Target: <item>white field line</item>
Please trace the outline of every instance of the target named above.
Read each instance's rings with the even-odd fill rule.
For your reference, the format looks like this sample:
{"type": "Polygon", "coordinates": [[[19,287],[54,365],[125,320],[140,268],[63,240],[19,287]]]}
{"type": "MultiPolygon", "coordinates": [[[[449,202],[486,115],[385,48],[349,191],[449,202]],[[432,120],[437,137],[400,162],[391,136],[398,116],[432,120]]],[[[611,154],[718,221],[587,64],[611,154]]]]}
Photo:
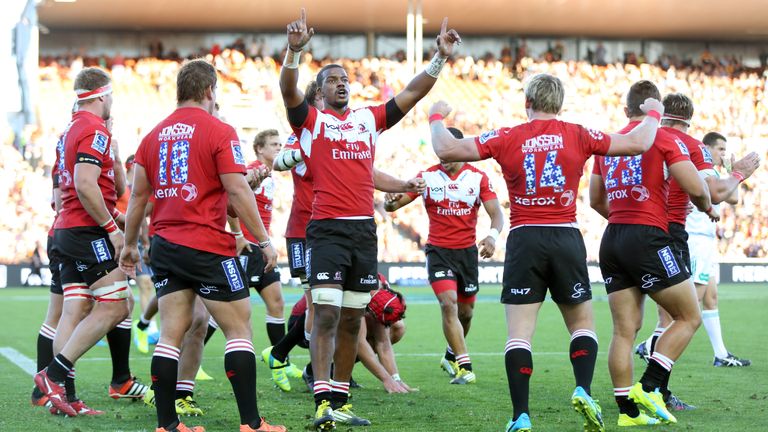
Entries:
{"type": "Polygon", "coordinates": [[[18,351],[11,347],[0,347],[0,354],[6,358],[12,363],[16,365],[20,368],[25,372],[31,376],[37,373],[37,366],[35,362],[18,351]]]}

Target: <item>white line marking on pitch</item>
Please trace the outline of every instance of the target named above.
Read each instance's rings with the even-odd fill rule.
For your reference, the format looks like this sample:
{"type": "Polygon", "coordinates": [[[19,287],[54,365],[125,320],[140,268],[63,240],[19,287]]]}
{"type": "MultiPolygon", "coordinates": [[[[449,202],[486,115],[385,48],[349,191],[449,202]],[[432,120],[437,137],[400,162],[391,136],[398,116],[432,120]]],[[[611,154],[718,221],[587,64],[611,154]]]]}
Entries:
{"type": "Polygon", "coordinates": [[[35,362],[18,351],[11,347],[0,347],[0,353],[10,361],[16,365],[31,376],[37,373],[35,362]]]}

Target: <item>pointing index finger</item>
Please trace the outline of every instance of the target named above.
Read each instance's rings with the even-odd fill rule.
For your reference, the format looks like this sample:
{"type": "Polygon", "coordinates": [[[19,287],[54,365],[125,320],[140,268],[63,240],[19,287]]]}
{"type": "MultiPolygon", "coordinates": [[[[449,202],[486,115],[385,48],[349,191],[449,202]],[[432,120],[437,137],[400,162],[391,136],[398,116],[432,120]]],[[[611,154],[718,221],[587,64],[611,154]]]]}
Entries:
{"type": "Polygon", "coordinates": [[[306,22],[306,13],[305,8],[301,8],[300,20],[304,23],[306,22]]]}
{"type": "Polygon", "coordinates": [[[441,29],[440,33],[443,34],[445,34],[447,30],[448,19],[449,18],[445,17],[444,18],[441,25],[441,29]]]}

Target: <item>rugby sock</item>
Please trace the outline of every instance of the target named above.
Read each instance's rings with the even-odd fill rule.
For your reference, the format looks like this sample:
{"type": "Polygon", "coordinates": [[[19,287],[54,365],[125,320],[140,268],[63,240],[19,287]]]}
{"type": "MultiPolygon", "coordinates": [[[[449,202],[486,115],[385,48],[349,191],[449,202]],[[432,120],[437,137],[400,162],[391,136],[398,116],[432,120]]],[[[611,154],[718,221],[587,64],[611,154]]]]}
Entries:
{"type": "Polygon", "coordinates": [[[65,382],[65,390],[68,403],[74,402],[78,400],[76,395],[75,376],[75,368],[73,367],[68,373],[65,382]]]}
{"type": "Polygon", "coordinates": [[[280,339],[272,348],[272,356],[277,360],[281,362],[285,361],[290,351],[304,339],[304,330],[305,316],[303,313],[296,321],[285,336],[280,339]]]}
{"type": "Polygon", "coordinates": [[[598,345],[597,336],[594,331],[586,329],[580,329],[572,332],[569,353],[575,379],[576,385],[582,387],[591,396],[591,387],[598,350],[598,345]]]}
{"type": "Polygon", "coordinates": [[[143,315],[139,317],[141,318],[137,324],[137,328],[140,330],[145,331],[149,326],[151,322],[151,320],[146,319],[143,315]]]}
{"type": "Polygon", "coordinates": [[[657,389],[662,387],[668,378],[669,375],[674,364],[674,361],[660,353],[654,352],[650,358],[648,365],[640,381],[645,392],[652,392],[657,389]]]}
{"type": "Polygon", "coordinates": [[[37,371],[41,371],[50,364],[53,359],[53,348],[52,346],[56,331],[56,329],[43,323],[39,331],[37,342],[37,371]]]}
{"type": "Polygon", "coordinates": [[[339,409],[348,402],[349,394],[350,382],[339,382],[332,379],[330,382],[331,386],[332,395],[331,396],[331,405],[333,409],[339,409]]]}
{"type": "Polygon", "coordinates": [[[218,328],[218,325],[215,320],[211,317],[209,319],[207,332],[204,341],[204,345],[208,343],[209,339],[211,338],[218,328]]]}
{"type": "Polygon", "coordinates": [[[191,380],[179,380],[176,384],[176,388],[175,399],[184,399],[189,396],[192,397],[194,393],[195,381],[191,380]]]}
{"type": "Polygon", "coordinates": [[[719,311],[717,309],[713,310],[704,310],[702,314],[703,323],[710,340],[714,352],[714,356],[718,358],[724,358],[728,356],[728,352],[724,344],[722,337],[721,327],[719,315],[719,311]]]}
{"type": "Polygon", "coordinates": [[[511,339],[507,341],[505,349],[505,364],[510,394],[513,406],[513,419],[516,420],[520,414],[529,412],[529,383],[533,368],[531,346],[528,341],[521,339],[511,339]]]}
{"type": "Polygon", "coordinates": [[[465,369],[469,371],[472,371],[472,366],[470,358],[468,354],[460,354],[455,357],[459,367],[465,369]]]}
{"type": "Polygon", "coordinates": [[[285,326],[285,322],[284,318],[280,317],[275,317],[268,315],[265,316],[267,334],[270,341],[270,345],[274,346],[276,344],[284,337],[286,333],[285,326]]]}
{"type": "Polygon", "coordinates": [[[447,345],[446,350],[444,357],[445,359],[454,362],[452,361],[456,361],[456,358],[450,346],[448,346],[447,345]]]}
{"type": "Polygon", "coordinates": [[[664,332],[667,329],[663,327],[657,327],[654,331],[650,339],[649,347],[649,351],[648,354],[650,355],[654,353],[655,351],[656,344],[658,340],[664,332]]]}
{"type": "Polygon", "coordinates": [[[106,335],[112,360],[112,384],[118,384],[123,383],[131,378],[129,362],[129,358],[131,343],[131,330],[132,322],[129,317],[122,321],[106,335]]]}
{"type": "Polygon", "coordinates": [[[159,427],[164,427],[168,430],[172,430],[178,423],[178,417],[175,410],[175,397],[177,378],[178,364],[180,353],[180,349],[176,347],[158,342],[154,350],[151,365],[151,372],[152,388],[155,393],[155,402],[159,427]]]}
{"type": "Polygon", "coordinates": [[[313,386],[313,390],[314,398],[316,406],[319,406],[322,401],[327,401],[331,402],[333,397],[331,382],[325,381],[315,380],[313,386]]]}
{"type": "Polygon", "coordinates": [[[65,357],[61,354],[57,354],[50,363],[47,368],[47,374],[49,378],[56,383],[60,383],[64,382],[69,372],[73,368],[73,364],[65,357]]]}
{"type": "Polygon", "coordinates": [[[614,394],[617,405],[621,414],[625,414],[633,418],[637,417],[640,414],[639,409],[635,403],[628,398],[631,387],[625,387],[623,388],[614,388],[614,394]]]}
{"type": "Polygon", "coordinates": [[[252,342],[247,339],[231,339],[226,342],[224,359],[225,371],[234,392],[240,416],[240,424],[248,424],[255,428],[259,426],[261,422],[257,406],[256,385],[256,358],[252,342]]]}

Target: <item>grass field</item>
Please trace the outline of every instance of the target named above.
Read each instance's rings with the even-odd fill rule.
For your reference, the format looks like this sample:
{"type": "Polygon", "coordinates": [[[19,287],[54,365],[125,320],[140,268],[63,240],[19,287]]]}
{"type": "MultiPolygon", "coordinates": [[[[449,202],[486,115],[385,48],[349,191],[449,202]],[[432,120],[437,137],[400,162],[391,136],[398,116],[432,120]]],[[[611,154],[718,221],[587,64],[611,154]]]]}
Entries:
{"type": "MultiPolygon", "coordinates": [[[[502,431],[512,412],[501,355],[506,338],[502,306],[497,303],[498,287],[482,287],[468,344],[479,382],[471,386],[449,386],[447,377],[438,369],[438,360],[444,347],[437,304],[428,288],[405,288],[408,304],[406,337],[396,348],[401,377],[421,392],[404,395],[387,395],[377,380],[360,365],[353,375],[365,387],[352,393],[356,412],[374,422],[366,431],[502,431]]],[[[720,311],[726,344],[735,354],[752,359],[755,365],[742,369],[713,368],[712,350],[702,327],[672,373],[672,388],[686,401],[700,407],[695,411],[678,414],[679,425],[656,428],[662,430],[723,431],[765,431],[768,404],[768,342],[767,330],[768,290],[764,285],[723,285],[720,290],[720,311]]],[[[30,407],[31,376],[0,355],[0,431],[30,431],[53,430],[64,432],[107,431],[154,431],[155,413],[143,404],[109,400],[106,389],[111,373],[108,349],[95,347],[77,365],[79,393],[92,407],[108,411],[102,418],[53,418],[45,409],[30,407]]],[[[549,301],[540,313],[538,330],[533,342],[534,366],[531,388],[531,414],[535,431],[581,431],[581,421],[568,402],[574,385],[567,353],[569,338],[556,307],[549,301]]],[[[0,289],[0,347],[11,347],[34,361],[36,336],[45,312],[48,293],[42,289],[0,289]]],[[[229,383],[223,373],[223,336],[218,332],[206,348],[203,366],[216,380],[197,383],[196,398],[206,411],[206,416],[185,423],[204,425],[208,431],[237,431],[238,417],[229,383]]],[[[314,405],[303,383],[294,381],[294,392],[284,394],[272,386],[266,367],[258,363],[258,390],[261,413],[271,421],[286,425],[292,431],[308,430],[314,405]]],[[[595,311],[601,347],[592,394],[601,401],[608,430],[616,430],[617,413],[607,369],[607,351],[611,331],[610,316],[603,288],[596,285],[595,311]]],[[[253,314],[255,345],[259,350],[266,345],[263,305],[256,299],[253,314]]],[[[132,371],[147,382],[151,356],[133,351],[132,371]]],[[[647,307],[642,338],[649,334],[655,323],[655,306],[647,307]]],[[[307,352],[299,349],[291,357],[301,366],[307,359],[307,352]]],[[[286,289],[287,305],[297,298],[299,290],[286,289]]],[[[636,376],[642,373],[643,363],[637,361],[636,376]]]]}

